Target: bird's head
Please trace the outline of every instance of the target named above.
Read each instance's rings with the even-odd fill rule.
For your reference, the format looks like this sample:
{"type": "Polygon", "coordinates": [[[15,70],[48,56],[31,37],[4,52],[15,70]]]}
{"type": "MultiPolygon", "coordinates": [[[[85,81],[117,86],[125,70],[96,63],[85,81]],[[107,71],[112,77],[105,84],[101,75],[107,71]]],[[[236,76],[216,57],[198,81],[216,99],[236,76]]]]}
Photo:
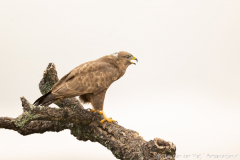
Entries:
{"type": "Polygon", "coordinates": [[[134,60],[136,60],[138,63],[138,59],[131,54],[125,51],[119,51],[121,52],[117,52],[113,54],[118,58],[119,61],[123,63],[127,66],[131,65],[132,64],[137,64],[131,61],[134,60]]]}

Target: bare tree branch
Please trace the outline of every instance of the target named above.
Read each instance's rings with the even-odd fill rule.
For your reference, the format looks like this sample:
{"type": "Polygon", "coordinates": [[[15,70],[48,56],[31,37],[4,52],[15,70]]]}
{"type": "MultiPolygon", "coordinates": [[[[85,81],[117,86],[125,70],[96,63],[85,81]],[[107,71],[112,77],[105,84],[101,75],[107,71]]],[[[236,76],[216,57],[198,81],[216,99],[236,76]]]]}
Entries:
{"type": "MultiPolygon", "coordinates": [[[[61,108],[53,108],[46,106],[35,106],[30,103],[23,97],[21,98],[23,109],[23,113],[15,119],[6,117],[0,117],[0,128],[10,129],[18,132],[23,135],[27,135],[35,133],[43,133],[49,131],[58,132],[67,129],[71,129],[71,134],[79,140],[97,142],[101,144],[111,151],[116,158],[124,160],[146,160],[163,159],[174,160],[176,150],[176,146],[171,142],[164,141],[164,139],[156,138],[147,142],[135,131],[127,129],[115,123],[111,123],[105,122],[101,125],[100,121],[103,117],[97,113],[85,110],[76,98],[67,99],[61,100],[55,103],[61,108]]],[[[57,74],[54,63],[50,63],[45,72],[39,86],[40,90],[43,94],[48,92],[51,89],[52,85],[58,81],[57,74]]]]}
{"type": "Polygon", "coordinates": [[[14,123],[12,123],[13,118],[5,117],[1,117],[0,120],[0,128],[10,129],[16,131],[22,135],[28,135],[36,133],[43,133],[49,131],[55,132],[59,132],[65,129],[71,129],[71,128],[73,125],[74,124],[70,124],[66,123],[66,124],[58,122],[42,121],[38,121],[38,120],[30,122],[30,123],[25,126],[21,128],[15,126],[14,123]]]}

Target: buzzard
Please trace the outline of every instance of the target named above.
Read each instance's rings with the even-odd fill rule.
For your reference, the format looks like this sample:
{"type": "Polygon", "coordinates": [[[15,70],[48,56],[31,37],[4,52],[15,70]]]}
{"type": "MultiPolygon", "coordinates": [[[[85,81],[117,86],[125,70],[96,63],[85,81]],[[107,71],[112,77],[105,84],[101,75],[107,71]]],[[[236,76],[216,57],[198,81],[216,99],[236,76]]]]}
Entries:
{"type": "Polygon", "coordinates": [[[104,119],[99,122],[103,123],[105,120],[111,123],[116,121],[106,116],[103,110],[103,106],[106,92],[109,87],[112,83],[120,78],[125,74],[126,70],[129,65],[134,64],[131,60],[139,61],[133,55],[129,53],[124,51],[120,51],[113,54],[104,56],[96,60],[87,62],[80,65],[72,70],[67,74],[60,79],[57,83],[55,83],[50,91],[36,100],[33,104],[37,106],[40,105],[48,105],[59,99],[67,98],[71,98],[77,96],[79,96],[80,101],[83,103],[91,103],[94,108],[89,111],[93,112],[95,111],[104,116],[104,119]]]}

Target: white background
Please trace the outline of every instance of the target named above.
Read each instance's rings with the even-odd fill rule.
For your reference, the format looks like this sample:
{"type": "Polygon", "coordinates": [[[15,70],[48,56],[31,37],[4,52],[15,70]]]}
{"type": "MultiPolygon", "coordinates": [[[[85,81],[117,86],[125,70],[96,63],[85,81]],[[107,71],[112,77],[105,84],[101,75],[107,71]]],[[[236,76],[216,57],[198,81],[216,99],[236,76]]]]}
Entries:
{"type": "MultiPolygon", "coordinates": [[[[58,0],[38,1],[27,1],[9,0],[0,2],[0,89],[0,117],[16,117],[22,113],[20,97],[24,96],[32,103],[41,95],[38,88],[38,84],[49,62],[54,62],[60,78],[77,66],[87,61],[93,60],[114,52],[123,50],[131,53],[139,59],[139,63],[128,68],[126,74],[109,88],[105,100],[104,109],[107,115],[118,121],[120,125],[138,132],[147,141],[158,137],[175,143],[177,147],[177,155],[207,154],[224,155],[228,154],[240,156],[239,146],[240,142],[240,69],[240,0],[182,0],[142,1],[138,0],[124,1],[116,1],[108,0],[100,1],[78,0],[62,1],[58,0]]],[[[109,150],[97,143],[79,141],[71,135],[69,130],[58,133],[48,133],[23,136],[11,130],[0,129],[0,160],[39,160],[43,159],[52,160],[77,160],[81,159],[94,160],[111,160],[115,158],[109,150]]],[[[211,159],[206,156],[201,159],[211,159]]],[[[178,160],[187,159],[182,157],[178,160]]]]}

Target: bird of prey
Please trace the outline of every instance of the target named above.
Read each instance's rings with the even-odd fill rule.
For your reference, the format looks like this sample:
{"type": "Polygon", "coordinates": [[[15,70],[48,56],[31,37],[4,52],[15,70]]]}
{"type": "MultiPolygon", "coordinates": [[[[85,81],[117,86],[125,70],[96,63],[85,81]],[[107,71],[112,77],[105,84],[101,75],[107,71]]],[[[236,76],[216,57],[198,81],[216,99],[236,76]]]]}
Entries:
{"type": "Polygon", "coordinates": [[[48,105],[55,101],[59,99],[68,98],[79,96],[80,101],[83,103],[91,103],[94,108],[89,111],[93,112],[95,111],[104,116],[104,119],[99,122],[103,123],[105,120],[111,123],[116,121],[106,116],[103,110],[103,106],[106,92],[110,85],[115,81],[122,77],[125,73],[128,66],[135,63],[130,60],[134,60],[138,61],[136,57],[129,53],[124,51],[120,51],[113,54],[104,56],[96,60],[87,62],[80,65],[72,70],[67,74],[61,78],[58,82],[54,84],[50,91],[36,100],[33,104],[37,106],[40,105],[48,105]]]}

